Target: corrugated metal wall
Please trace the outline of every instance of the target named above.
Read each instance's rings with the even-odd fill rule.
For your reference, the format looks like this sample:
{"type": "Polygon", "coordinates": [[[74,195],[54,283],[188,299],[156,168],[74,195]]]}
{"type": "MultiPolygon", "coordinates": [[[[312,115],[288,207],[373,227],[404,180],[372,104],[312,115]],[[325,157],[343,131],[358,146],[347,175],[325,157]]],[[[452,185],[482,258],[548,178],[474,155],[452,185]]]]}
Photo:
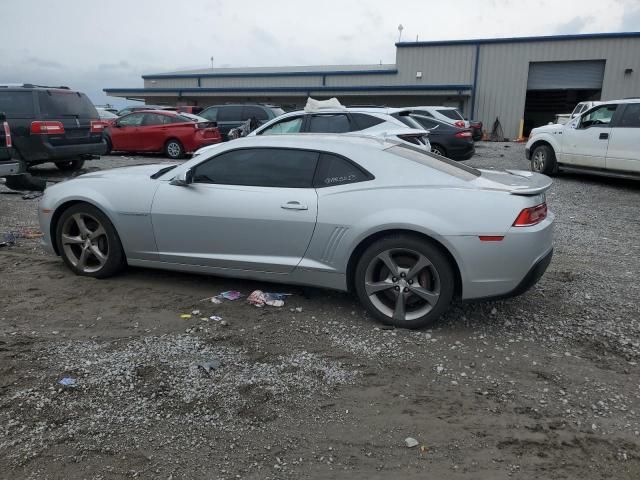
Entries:
{"type": "Polygon", "coordinates": [[[500,119],[505,135],[510,138],[517,138],[520,120],[523,118],[528,76],[530,62],[581,60],[606,60],[601,99],[608,100],[640,95],[640,38],[613,38],[611,39],[596,39],[496,44],[481,44],[476,101],[476,117],[490,127],[496,118],[500,119]],[[625,68],[631,68],[635,71],[630,75],[624,75],[625,68]]]}

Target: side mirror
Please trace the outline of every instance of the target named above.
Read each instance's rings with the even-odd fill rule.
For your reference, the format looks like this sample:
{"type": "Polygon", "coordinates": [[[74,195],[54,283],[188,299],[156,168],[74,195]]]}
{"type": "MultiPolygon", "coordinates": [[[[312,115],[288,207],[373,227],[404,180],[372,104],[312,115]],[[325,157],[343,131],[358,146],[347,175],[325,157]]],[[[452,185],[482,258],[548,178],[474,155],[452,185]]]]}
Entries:
{"type": "Polygon", "coordinates": [[[179,174],[173,179],[171,180],[170,184],[177,186],[187,186],[193,182],[193,171],[190,169],[179,174]]]}

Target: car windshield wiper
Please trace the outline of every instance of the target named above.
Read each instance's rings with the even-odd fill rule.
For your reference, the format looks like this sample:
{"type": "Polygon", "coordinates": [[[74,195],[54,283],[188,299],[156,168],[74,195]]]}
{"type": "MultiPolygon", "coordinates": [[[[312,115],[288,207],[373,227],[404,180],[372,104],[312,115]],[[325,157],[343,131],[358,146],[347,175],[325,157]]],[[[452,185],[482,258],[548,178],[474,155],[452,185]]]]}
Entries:
{"type": "Polygon", "coordinates": [[[172,166],[165,167],[161,169],[152,175],[151,176],[150,178],[152,179],[156,179],[163,175],[167,172],[177,167],[177,165],[170,165],[172,166]]]}

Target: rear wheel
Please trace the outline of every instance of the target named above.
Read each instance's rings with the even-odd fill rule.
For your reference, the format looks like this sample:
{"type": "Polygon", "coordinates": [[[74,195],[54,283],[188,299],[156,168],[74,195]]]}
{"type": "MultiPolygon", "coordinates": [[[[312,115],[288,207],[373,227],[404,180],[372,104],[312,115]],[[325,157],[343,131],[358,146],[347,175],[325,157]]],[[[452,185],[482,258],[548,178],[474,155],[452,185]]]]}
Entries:
{"type": "Polygon", "coordinates": [[[431,152],[441,156],[446,157],[446,150],[441,146],[437,144],[431,144],[431,152]]]}
{"type": "Polygon", "coordinates": [[[74,205],[62,213],[56,228],[56,239],[59,252],[67,266],[75,273],[79,275],[101,278],[112,276],[125,266],[125,258],[120,240],[114,227],[105,214],[94,206],[83,203],[74,205]]]}
{"type": "Polygon", "coordinates": [[[55,162],[57,168],[62,171],[73,171],[78,170],[82,168],[86,160],[79,159],[77,160],[72,160],[59,162],[55,162]]]}
{"type": "Polygon", "coordinates": [[[419,328],[430,324],[436,320],[447,310],[453,297],[455,280],[452,267],[444,254],[434,245],[418,237],[406,235],[398,235],[384,238],[375,242],[364,252],[357,264],[355,275],[355,288],[361,302],[375,317],[385,323],[405,328],[419,328]]]}
{"type": "Polygon", "coordinates": [[[531,170],[535,172],[550,175],[557,173],[557,165],[555,153],[551,147],[547,145],[538,145],[533,151],[531,157],[531,170]]]}
{"type": "Polygon", "coordinates": [[[167,142],[165,146],[165,152],[168,157],[172,159],[178,159],[182,158],[184,154],[184,150],[182,144],[178,140],[172,139],[167,142]]]}

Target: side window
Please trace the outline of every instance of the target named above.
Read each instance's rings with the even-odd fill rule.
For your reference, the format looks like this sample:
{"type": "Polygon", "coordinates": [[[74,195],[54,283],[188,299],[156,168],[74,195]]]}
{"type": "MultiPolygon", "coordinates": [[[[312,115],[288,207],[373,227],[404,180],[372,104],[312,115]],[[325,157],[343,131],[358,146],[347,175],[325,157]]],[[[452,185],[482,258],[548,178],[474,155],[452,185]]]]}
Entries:
{"type": "Polygon", "coordinates": [[[361,113],[354,113],[350,115],[355,124],[352,129],[354,131],[367,129],[384,122],[384,120],[379,118],[372,115],[361,113]]]}
{"type": "Polygon", "coordinates": [[[294,118],[289,118],[276,123],[264,130],[259,133],[261,135],[286,134],[295,133],[299,133],[302,127],[303,119],[302,115],[294,118]]]}
{"type": "Polygon", "coordinates": [[[229,185],[241,185],[267,187],[294,188],[311,188],[319,154],[311,151],[291,149],[263,148],[248,148],[226,152],[210,159],[195,167],[193,180],[197,183],[209,183],[229,185]]]}
{"type": "Polygon", "coordinates": [[[424,116],[433,118],[433,116],[429,111],[418,110],[414,112],[418,114],[424,116]]]}
{"type": "Polygon", "coordinates": [[[4,92],[0,92],[0,111],[11,117],[27,117],[32,116],[34,112],[33,95],[31,91],[21,92],[16,92],[6,91],[4,92]]]}
{"type": "Polygon", "coordinates": [[[118,123],[122,126],[140,126],[144,118],[144,114],[140,113],[136,113],[125,116],[119,119],[118,123]]]}
{"type": "Polygon", "coordinates": [[[161,125],[167,123],[164,119],[170,119],[168,116],[164,115],[148,113],[149,114],[144,114],[144,118],[141,125],[144,126],[161,125]]]}
{"type": "Polygon", "coordinates": [[[217,107],[210,107],[212,108],[208,108],[200,113],[200,117],[201,116],[211,121],[217,121],[217,117],[218,109],[217,107]]]}
{"type": "Polygon", "coordinates": [[[308,131],[314,133],[345,133],[351,131],[349,119],[346,114],[325,114],[321,115],[311,115],[309,118],[309,122],[308,131]]]}
{"type": "Polygon", "coordinates": [[[594,127],[608,127],[615,112],[618,105],[604,105],[591,110],[590,112],[583,115],[580,125],[581,128],[594,127]]]}
{"type": "Polygon", "coordinates": [[[238,122],[242,120],[242,116],[243,106],[226,106],[218,107],[217,117],[217,121],[223,122],[226,121],[233,121],[238,122]]]}
{"type": "Polygon", "coordinates": [[[640,128],[640,103],[634,103],[632,104],[627,104],[625,110],[618,126],[627,128],[630,127],[640,128]]]}
{"type": "Polygon", "coordinates": [[[349,161],[341,157],[327,153],[322,153],[320,156],[320,163],[314,179],[314,187],[318,188],[334,186],[371,180],[373,177],[368,173],[349,161]]]}
{"type": "Polygon", "coordinates": [[[251,118],[254,118],[259,121],[265,121],[269,119],[267,112],[262,108],[255,106],[245,106],[243,112],[242,119],[247,120],[251,118]]]}

